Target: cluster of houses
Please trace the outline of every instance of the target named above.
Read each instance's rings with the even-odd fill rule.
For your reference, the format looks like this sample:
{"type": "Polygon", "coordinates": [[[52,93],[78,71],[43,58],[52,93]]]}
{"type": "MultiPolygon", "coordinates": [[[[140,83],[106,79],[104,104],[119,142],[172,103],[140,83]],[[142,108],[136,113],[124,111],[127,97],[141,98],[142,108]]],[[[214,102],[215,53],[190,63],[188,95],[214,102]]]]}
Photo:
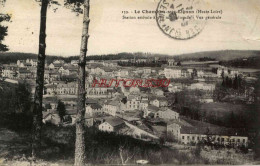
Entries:
{"type": "MultiPolygon", "coordinates": [[[[201,102],[213,102],[212,95],[216,85],[216,81],[209,82],[205,83],[205,78],[220,79],[223,73],[227,75],[231,75],[240,74],[236,71],[221,67],[217,68],[217,73],[212,72],[210,65],[216,62],[211,62],[205,67],[200,64],[194,63],[195,66],[185,64],[182,66],[176,66],[177,64],[173,59],[169,59],[167,64],[157,67],[123,67],[118,65],[117,61],[89,61],[86,66],[86,72],[88,73],[86,77],[86,101],[85,124],[88,126],[95,126],[102,131],[113,132],[130,135],[136,138],[145,139],[159,139],[160,136],[158,131],[152,129],[156,122],[161,122],[165,124],[165,130],[177,140],[181,143],[187,144],[192,142],[196,142],[210,135],[216,137],[216,140],[224,143],[230,141],[236,143],[247,144],[248,138],[242,135],[221,133],[220,130],[214,129],[215,132],[205,132],[206,128],[198,129],[194,126],[183,123],[178,112],[170,107],[171,104],[165,94],[179,92],[185,90],[195,90],[204,91],[207,96],[204,100],[200,99],[201,102]],[[92,86],[93,80],[108,79],[106,80],[117,79],[129,79],[127,78],[136,79],[162,78],[173,79],[185,79],[190,78],[197,79],[197,83],[179,83],[171,82],[166,90],[161,87],[154,88],[126,87],[122,86],[114,87],[106,87],[92,86]]],[[[71,125],[75,124],[77,109],[77,60],[72,60],[69,64],[61,60],[56,60],[45,66],[44,81],[44,93],[43,104],[44,108],[43,117],[43,122],[56,124],[71,125]],[[57,111],[57,109],[59,99],[66,105],[66,114],[62,119],[57,111]]],[[[3,65],[1,74],[2,78],[29,80],[35,80],[37,63],[36,59],[29,59],[25,60],[18,60],[16,64],[3,65]]],[[[141,64],[146,62],[145,58],[144,60],[138,60],[141,64]]]]}

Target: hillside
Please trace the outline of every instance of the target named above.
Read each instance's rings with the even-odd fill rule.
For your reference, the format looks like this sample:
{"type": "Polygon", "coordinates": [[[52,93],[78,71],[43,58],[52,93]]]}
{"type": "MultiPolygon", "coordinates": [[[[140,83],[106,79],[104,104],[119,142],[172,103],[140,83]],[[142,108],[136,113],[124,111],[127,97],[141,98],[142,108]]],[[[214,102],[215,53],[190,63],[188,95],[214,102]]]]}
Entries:
{"type": "Polygon", "coordinates": [[[200,58],[209,57],[207,58],[212,58],[219,61],[226,61],[238,59],[242,58],[246,58],[259,56],[260,58],[260,50],[220,50],[222,51],[217,51],[199,52],[186,54],[178,55],[174,58],[181,60],[195,60],[200,58]]]}
{"type": "MultiPolygon", "coordinates": [[[[242,50],[244,51],[238,50],[223,50],[219,51],[215,51],[199,52],[185,54],[177,55],[171,55],[173,56],[163,54],[143,53],[140,52],[136,53],[121,53],[115,54],[99,55],[95,55],[87,56],[87,60],[110,60],[127,59],[131,59],[135,58],[137,59],[141,58],[158,57],[164,58],[165,57],[174,57],[174,59],[182,61],[185,60],[204,60],[211,59],[209,60],[227,61],[246,58],[260,57],[260,50],[242,50]]],[[[36,54],[29,53],[9,52],[7,53],[0,53],[0,63],[15,63],[19,59],[24,60],[28,58],[37,58],[36,54]]],[[[79,57],[75,56],[65,57],[61,56],[57,56],[47,55],[46,59],[48,63],[54,60],[55,59],[61,59],[65,61],[66,62],[70,62],[71,60],[75,60],[79,57]]]]}
{"type": "MultiPolygon", "coordinates": [[[[98,55],[95,55],[87,56],[87,60],[110,60],[127,59],[133,59],[134,57],[138,59],[139,58],[145,58],[146,53],[119,53],[117,54],[98,55]]],[[[19,60],[34,59],[38,58],[37,57],[37,54],[27,53],[12,52],[8,52],[6,53],[0,53],[0,63],[5,64],[12,63],[16,63],[18,59],[19,60]]],[[[62,60],[66,61],[64,62],[69,62],[72,60],[77,60],[78,58],[78,56],[68,56],[70,57],[59,56],[47,55],[46,58],[47,63],[51,63],[52,61],[57,59],[62,60]]]]}

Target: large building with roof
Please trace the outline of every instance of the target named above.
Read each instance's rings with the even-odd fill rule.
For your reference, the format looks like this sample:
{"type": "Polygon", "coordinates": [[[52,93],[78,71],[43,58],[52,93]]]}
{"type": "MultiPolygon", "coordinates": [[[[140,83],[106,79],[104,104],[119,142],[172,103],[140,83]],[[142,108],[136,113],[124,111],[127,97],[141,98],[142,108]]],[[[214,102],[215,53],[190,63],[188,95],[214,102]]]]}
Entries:
{"type": "Polygon", "coordinates": [[[231,128],[228,128],[216,126],[189,126],[181,124],[181,122],[180,122],[175,121],[167,125],[167,136],[172,136],[174,139],[183,144],[189,144],[201,142],[209,141],[213,144],[229,145],[234,146],[243,146],[247,147],[248,145],[248,136],[247,136],[245,131],[231,128]]]}

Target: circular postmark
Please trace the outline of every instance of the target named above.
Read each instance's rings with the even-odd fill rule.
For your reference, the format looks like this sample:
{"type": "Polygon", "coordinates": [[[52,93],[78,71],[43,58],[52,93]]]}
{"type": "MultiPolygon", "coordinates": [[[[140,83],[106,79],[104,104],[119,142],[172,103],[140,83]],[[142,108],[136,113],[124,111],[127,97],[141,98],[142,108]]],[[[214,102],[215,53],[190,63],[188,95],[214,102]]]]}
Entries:
{"type": "Polygon", "coordinates": [[[180,40],[184,40],[192,38],[199,34],[203,29],[206,23],[206,20],[202,18],[199,14],[202,9],[204,5],[202,0],[160,0],[156,12],[156,20],[159,27],[163,33],[172,38],[180,40]]]}

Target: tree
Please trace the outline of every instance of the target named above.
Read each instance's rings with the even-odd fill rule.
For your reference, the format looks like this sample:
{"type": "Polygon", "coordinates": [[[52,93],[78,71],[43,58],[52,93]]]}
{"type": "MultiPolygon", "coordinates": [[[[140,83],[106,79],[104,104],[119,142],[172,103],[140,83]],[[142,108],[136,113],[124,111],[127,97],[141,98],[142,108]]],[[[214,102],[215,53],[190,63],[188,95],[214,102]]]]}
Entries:
{"type": "Polygon", "coordinates": [[[126,165],[129,160],[133,158],[136,153],[136,149],[135,148],[131,154],[130,149],[131,148],[127,147],[126,146],[127,142],[125,145],[120,145],[119,149],[119,153],[121,161],[122,166],[123,165],[126,165]]]}
{"type": "Polygon", "coordinates": [[[37,69],[36,84],[34,98],[33,111],[33,115],[32,136],[32,158],[35,159],[39,154],[40,143],[41,137],[42,117],[42,100],[43,94],[44,80],[45,60],[46,54],[45,56],[46,44],[46,29],[47,11],[48,5],[53,4],[59,5],[60,4],[56,1],[52,0],[36,0],[37,2],[41,2],[40,21],[40,26],[39,45],[38,54],[37,69]]]}
{"type": "MultiPolygon", "coordinates": [[[[6,22],[10,21],[11,16],[7,14],[4,14],[0,13],[0,52],[4,52],[9,50],[7,46],[3,44],[2,43],[3,39],[4,41],[5,36],[7,36],[8,27],[6,26],[1,25],[2,22],[6,22]]],[[[2,5],[3,5],[5,1],[0,0],[1,3],[2,1],[2,5]]]]}
{"type": "Polygon", "coordinates": [[[63,122],[65,114],[66,114],[66,110],[65,105],[62,101],[59,100],[58,102],[57,111],[59,115],[61,122],[63,122]]]}
{"type": "Polygon", "coordinates": [[[5,52],[3,51],[7,51],[9,50],[7,46],[3,44],[2,43],[2,42],[7,34],[8,27],[6,26],[1,25],[1,22],[8,21],[10,21],[10,17],[11,19],[10,15],[6,14],[1,14],[0,12],[0,53],[1,51],[5,52]]]}
{"type": "Polygon", "coordinates": [[[28,113],[29,109],[30,111],[31,103],[31,98],[30,98],[31,96],[30,89],[29,85],[25,82],[21,83],[19,83],[17,88],[15,89],[15,93],[16,95],[15,96],[16,100],[15,98],[16,103],[14,103],[14,104],[16,108],[17,112],[24,113],[28,113]]]}
{"type": "Polygon", "coordinates": [[[90,19],[89,18],[90,0],[66,0],[65,3],[68,7],[72,7],[72,11],[74,11],[78,13],[82,13],[82,8],[81,10],[80,6],[83,5],[83,25],[82,32],[81,45],[79,58],[78,69],[78,98],[76,122],[76,131],[75,152],[75,158],[74,165],[76,166],[80,166],[85,165],[86,156],[85,147],[85,128],[84,124],[85,106],[86,95],[85,84],[86,70],[85,72],[86,60],[87,48],[89,35],[88,32],[90,19]]]}

